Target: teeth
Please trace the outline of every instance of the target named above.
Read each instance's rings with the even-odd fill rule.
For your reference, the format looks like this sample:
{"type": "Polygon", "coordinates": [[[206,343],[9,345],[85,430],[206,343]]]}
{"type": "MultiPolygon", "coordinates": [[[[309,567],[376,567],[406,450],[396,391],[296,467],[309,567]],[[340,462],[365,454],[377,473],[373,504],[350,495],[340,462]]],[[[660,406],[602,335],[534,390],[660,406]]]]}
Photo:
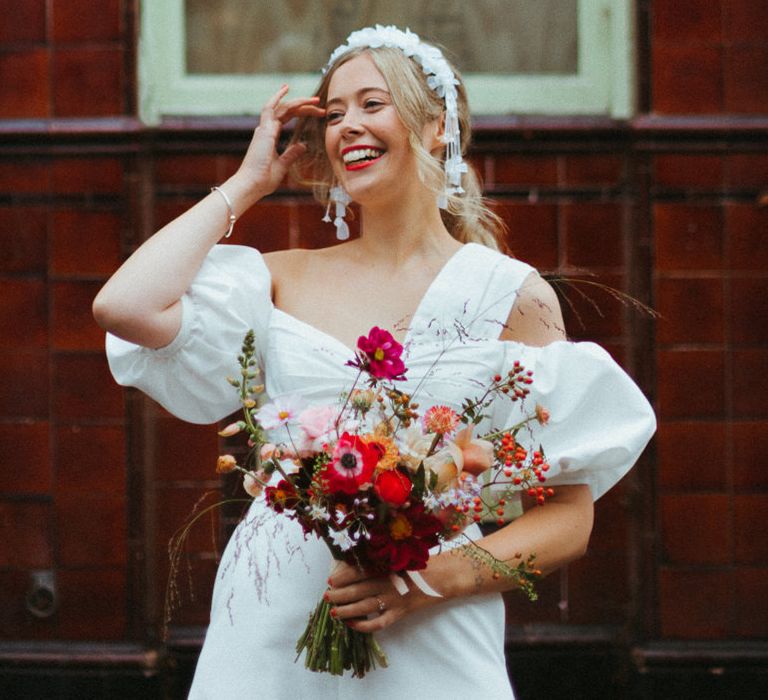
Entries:
{"type": "Polygon", "coordinates": [[[377,158],[383,154],[383,150],[368,148],[363,148],[346,152],[342,157],[345,163],[353,163],[362,160],[377,158]]]}

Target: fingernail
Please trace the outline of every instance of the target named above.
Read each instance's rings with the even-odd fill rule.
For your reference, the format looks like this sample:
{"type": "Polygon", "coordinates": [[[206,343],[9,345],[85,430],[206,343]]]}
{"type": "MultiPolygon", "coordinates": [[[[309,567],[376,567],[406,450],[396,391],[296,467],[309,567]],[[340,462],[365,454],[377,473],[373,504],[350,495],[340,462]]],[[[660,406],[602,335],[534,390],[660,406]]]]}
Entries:
{"type": "Polygon", "coordinates": [[[329,602],[329,595],[327,591],[323,594],[323,599],[325,602],[329,602]]]}
{"type": "Polygon", "coordinates": [[[337,612],[336,608],[332,608],[330,611],[330,616],[335,618],[337,616],[337,612]]]}
{"type": "Polygon", "coordinates": [[[330,576],[327,580],[327,582],[328,586],[333,587],[332,579],[330,576]]]}

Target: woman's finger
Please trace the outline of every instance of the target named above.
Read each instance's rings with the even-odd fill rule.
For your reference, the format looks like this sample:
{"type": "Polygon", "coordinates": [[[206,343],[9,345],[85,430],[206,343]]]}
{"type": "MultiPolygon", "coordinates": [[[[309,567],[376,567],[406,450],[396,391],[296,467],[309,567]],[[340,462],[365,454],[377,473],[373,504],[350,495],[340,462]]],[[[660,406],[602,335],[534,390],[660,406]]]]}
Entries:
{"type": "Polygon", "coordinates": [[[345,562],[337,562],[328,579],[328,585],[333,588],[346,586],[352,583],[369,578],[365,571],[360,569],[345,562]]]}
{"type": "Polygon", "coordinates": [[[288,84],[283,84],[279,90],[266,102],[262,110],[262,112],[266,110],[274,110],[280,102],[284,96],[288,93],[289,89],[288,84]]]}
{"type": "Polygon", "coordinates": [[[332,616],[338,619],[345,620],[352,618],[357,618],[375,614],[380,615],[386,611],[386,605],[381,595],[377,596],[368,596],[359,600],[342,605],[337,605],[332,608],[332,616]]]}

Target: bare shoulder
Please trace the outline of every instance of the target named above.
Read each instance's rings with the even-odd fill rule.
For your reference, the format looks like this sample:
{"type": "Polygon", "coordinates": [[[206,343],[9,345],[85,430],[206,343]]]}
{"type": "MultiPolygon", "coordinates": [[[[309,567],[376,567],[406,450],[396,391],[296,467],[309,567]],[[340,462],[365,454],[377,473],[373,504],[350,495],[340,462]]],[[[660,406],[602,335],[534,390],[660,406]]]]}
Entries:
{"type": "Polygon", "coordinates": [[[285,294],[291,287],[295,292],[299,292],[305,283],[311,282],[308,278],[312,276],[317,277],[321,275],[331,266],[338,262],[344,253],[341,249],[345,246],[333,246],[328,248],[314,249],[291,249],[265,253],[263,257],[272,278],[272,294],[275,301],[282,290],[285,294]]]}
{"type": "Polygon", "coordinates": [[[544,279],[535,271],[528,275],[519,289],[517,298],[507,321],[507,327],[502,334],[502,339],[515,340],[533,346],[543,346],[556,341],[566,339],[563,316],[558,298],[551,284],[544,279]]]}

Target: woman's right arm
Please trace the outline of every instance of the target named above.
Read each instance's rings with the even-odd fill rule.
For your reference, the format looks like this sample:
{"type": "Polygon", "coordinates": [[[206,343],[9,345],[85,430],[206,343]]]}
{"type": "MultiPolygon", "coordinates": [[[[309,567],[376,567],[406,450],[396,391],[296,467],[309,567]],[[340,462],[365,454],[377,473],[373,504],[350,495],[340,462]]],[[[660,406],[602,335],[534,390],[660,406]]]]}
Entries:
{"type": "MultiPolygon", "coordinates": [[[[187,290],[211,248],[226,233],[229,213],[224,197],[218,192],[212,192],[193,207],[161,229],[138,248],[107,282],[93,301],[93,313],[96,320],[105,330],[126,340],[146,347],[157,348],[169,344],[179,331],[181,320],[181,297],[187,290]]],[[[276,147],[282,125],[295,116],[323,117],[325,111],[317,106],[317,98],[299,98],[281,103],[288,89],[285,85],[265,106],[247,152],[237,172],[220,186],[232,202],[234,213],[238,218],[260,199],[274,191],[279,186],[291,164],[302,154],[304,147],[299,144],[291,145],[279,156],[276,147]]]]}

